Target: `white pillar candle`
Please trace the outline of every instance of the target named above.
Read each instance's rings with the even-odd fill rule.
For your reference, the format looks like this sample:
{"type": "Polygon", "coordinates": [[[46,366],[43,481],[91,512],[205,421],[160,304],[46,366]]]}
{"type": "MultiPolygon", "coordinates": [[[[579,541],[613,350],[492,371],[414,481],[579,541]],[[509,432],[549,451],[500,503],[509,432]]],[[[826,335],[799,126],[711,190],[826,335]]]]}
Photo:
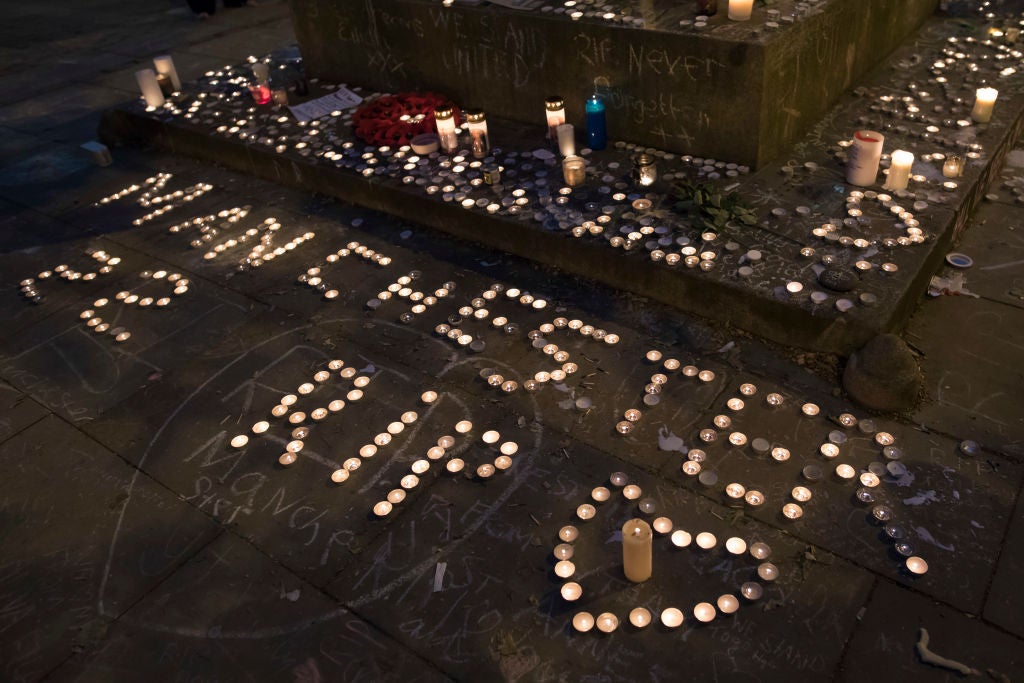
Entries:
{"type": "Polygon", "coordinates": [[[148,107],[156,108],[162,106],[165,100],[153,69],[142,69],[135,73],[136,79],[148,107]]]}
{"type": "Polygon", "coordinates": [[[170,80],[173,89],[176,93],[181,90],[182,85],[171,56],[169,55],[163,55],[154,58],[153,61],[156,73],[167,76],[170,80]]]}
{"type": "Polygon", "coordinates": [[[557,137],[559,149],[562,156],[567,157],[575,155],[575,148],[574,125],[564,123],[557,126],[557,137]]]}
{"type": "Polygon", "coordinates": [[[728,19],[735,21],[745,21],[751,19],[753,0],[729,0],[728,9],[728,19]]]}
{"type": "Polygon", "coordinates": [[[902,150],[895,150],[891,156],[891,163],[887,179],[884,188],[891,190],[902,190],[907,188],[914,159],[913,153],[902,150]]]}
{"type": "Polygon", "coordinates": [[[638,583],[648,580],[652,573],[652,541],[653,535],[650,527],[645,521],[638,519],[632,519],[625,523],[622,529],[624,573],[628,580],[638,583]]]}
{"type": "Polygon", "coordinates": [[[984,123],[989,122],[993,112],[994,104],[998,95],[998,90],[990,87],[983,87],[976,90],[976,100],[970,116],[975,122],[984,123]]]}
{"type": "Polygon", "coordinates": [[[855,134],[851,145],[848,150],[846,179],[849,184],[860,186],[869,186],[875,183],[884,142],[884,136],[874,131],[864,130],[858,130],[855,134]]]}

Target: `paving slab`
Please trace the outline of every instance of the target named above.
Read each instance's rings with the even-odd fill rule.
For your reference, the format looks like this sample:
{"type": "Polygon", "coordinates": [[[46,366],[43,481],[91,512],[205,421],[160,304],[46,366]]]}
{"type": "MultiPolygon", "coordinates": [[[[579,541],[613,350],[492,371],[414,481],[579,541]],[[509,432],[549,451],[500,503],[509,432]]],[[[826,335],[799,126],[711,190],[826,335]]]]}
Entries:
{"type": "Polygon", "coordinates": [[[102,638],[109,622],[131,606],[216,535],[217,529],[200,513],[55,416],[49,416],[0,445],[0,460],[4,467],[6,484],[0,507],[4,530],[0,568],[0,593],[3,597],[7,635],[0,643],[0,673],[6,681],[36,681],[78,649],[102,638]]]}
{"type": "MultiPolygon", "coordinates": [[[[0,123],[6,126],[25,133],[46,134],[59,128],[81,123],[84,118],[95,127],[96,115],[99,111],[125,101],[125,95],[123,91],[85,84],[75,84],[42,95],[0,107],[0,123]]],[[[84,137],[83,142],[92,138],[84,137]]]]}
{"type": "Polygon", "coordinates": [[[0,382],[0,441],[6,440],[32,424],[40,420],[50,413],[45,408],[24,394],[4,382],[0,382]]]}
{"type": "Polygon", "coordinates": [[[785,387],[740,374],[702,417],[706,422],[680,435],[677,447],[699,448],[706,453],[701,472],[717,475],[717,484],[707,487],[694,476],[685,476],[679,469],[688,456],[678,453],[663,473],[670,481],[683,482],[692,491],[723,503],[730,501],[724,487],[734,482],[765,495],[763,505],[735,504],[737,512],[779,527],[810,544],[823,547],[878,574],[913,586],[918,590],[977,614],[981,611],[989,581],[999,557],[999,546],[1017,497],[1024,470],[1016,461],[994,456],[972,459],[960,455],[957,441],[862,413],[825,396],[795,395],[785,387]],[[908,573],[888,534],[872,514],[875,505],[887,506],[903,540],[912,543],[910,554],[924,557],[931,567],[923,577],[908,573]],[[876,467],[877,485],[869,488],[875,502],[864,504],[856,498],[861,476],[876,467]],[[764,439],[764,449],[785,448],[791,453],[783,463],[755,448],[754,439],[764,439]],[[802,507],[802,517],[786,517],[782,506],[796,502],[802,507]],[[797,485],[807,488],[811,496],[806,502],[795,501],[792,492],[797,485]],[[801,411],[805,401],[815,402],[821,413],[810,417],[801,411]],[[812,482],[802,471],[808,466],[820,468],[822,478],[812,482]],[[899,452],[886,456],[878,438],[889,439],[899,452]],[[844,414],[861,420],[846,428],[837,421],[844,414]],[[850,480],[838,477],[835,468],[844,465],[850,468],[850,480]],[[726,402],[737,399],[746,402],[740,410],[732,410],[726,402]],[[774,407],[766,401],[772,392],[784,400],[774,407]],[[757,394],[743,395],[741,385],[757,386],[757,394]],[[743,446],[730,443],[735,433],[746,437],[743,446]],[[724,429],[711,420],[716,416],[730,420],[724,429]],[[713,441],[703,441],[701,430],[710,430],[713,441]]]}
{"type": "Polygon", "coordinates": [[[1019,578],[1024,570],[1024,497],[1018,497],[1017,507],[1013,514],[1007,534],[1003,541],[999,560],[986,602],[984,613],[985,618],[1002,627],[1019,637],[1024,638],[1024,599],[1018,587],[1019,578]]]}
{"type": "MultiPolygon", "coordinates": [[[[110,415],[88,426],[101,442],[112,444],[143,469],[202,510],[241,533],[309,581],[322,586],[352,557],[347,548],[362,546],[375,531],[366,512],[376,499],[364,486],[384,480],[394,487],[413,459],[417,459],[444,434],[453,433],[455,422],[478,415],[480,409],[454,391],[439,390],[442,397],[434,407],[421,403],[419,394],[438,385],[437,379],[393,363],[381,354],[369,354],[337,333],[349,324],[344,320],[319,324],[322,332],[335,331],[331,348],[308,341],[309,326],[300,321],[281,326],[282,317],[269,315],[237,330],[242,345],[231,355],[220,356],[217,344],[195,355],[193,362],[211,373],[200,384],[190,370],[191,393],[182,396],[179,385],[153,388],[112,410],[110,415]],[[334,372],[323,386],[312,376],[332,359],[340,359],[370,380],[361,399],[350,395],[356,379],[334,372]],[[408,411],[418,412],[419,419],[395,434],[393,442],[360,460],[360,447],[369,444],[408,411]],[[270,411],[287,393],[298,397],[295,423],[272,417],[270,411]],[[304,446],[296,464],[286,469],[277,462],[288,443],[300,439],[304,446]],[[354,457],[352,481],[340,486],[331,483],[330,474],[354,457]],[[311,417],[313,408],[328,406],[333,399],[345,402],[339,411],[319,420],[311,417]],[[248,443],[239,449],[229,444],[235,435],[248,435],[248,443]],[[321,387],[307,397],[297,389],[306,382],[321,387]],[[261,435],[250,430],[257,421],[268,421],[269,429],[261,435]],[[290,435],[293,429],[304,424],[311,432],[305,437],[290,435]]],[[[509,410],[499,420],[512,424],[505,431],[522,430],[509,410]]]]}
{"type": "Polygon", "coordinates": [[[142,272],[175,274],[172,266],[125,252],[127,269],[124,277],[102,291],[99,298],[63,308],[26,330],[4,340],[0,373],[14,385],[29,393],[52,409],[75,421],[90,419],[129,396],[146,384],[159,378],[165,369],[188,362],[187,352],[205,346],[209,337],[228,334],[251,315],[255,304],[231,292],[191,278],[186,291],[180,296],[174,294],[175,285],[162,278],[138,276],[142,272]],[[122,303],[115,296],[122,291],[153,300],[146,308],[122,303]],[[100,325],[89,326],[82,315],[85,310],[93,311],[93,318],[105,321],[109,328],[97,334],[100,325]],[[131,336],[120,343],[113,336],[119,328],[131,336]],[[166,307],[155,303],[162,297],[170,300],[166,307]],[[61,370],[55,371],[54,358],[60,358],[61,370]],[[103,307],[96,304],[104,299],[108,302],[103,307]]]}
{"type": "Polygon", "coordinates": [[[839,675],[834,679],[841,681],[889,680],[930,682],[964,680],[964,675],[956,671],[922,662],[915,648],[922,628],[927,629],[929,636],[928,648],[936,654],[962,664],[974,670],[979,679],[1014,680],[1024,660],[1020,640],[980,621],[913,592],[880,580],[848,646],[839,675]]]}
{"type": "Polygon", "coordinates": [[[965,282],[964,286],[972,293],[994,301],[1024,309],[1024,220],[1024,207],[1008,205],[996,202],[985,202],[973,216],[970,229],[966,233],[962,242],[955,247],[955,251],[967,254],[974,261],[970,269],[960,270],[949,267],[944,268],[940,275],[946,277],[962,276],[965,282]]]}
{"type": "Polygon", "coordinates": [[[634,681],[638,665],[648,680],[674,680],[680,670],[714,670],[721,679],[780,678],[824,679],[831,673],[871,583],[869,575],[820,551],[819,562],[804,561],[805,545],[756,522],[731,523],[726,509],[647,476],[576,441],[568,449],[568,457],[548,435],[538,434],[538,445],[517,456],[513,468],[489,481],[444,476],[429,484],[429,492],[399,514],[360,564],[344,572],[328,590],[409,647],[430,655],[457,678],[552,681],[566,678],[634,681]],[[615,533],[629,517],[644,516],[607,480],[610,472],[622,470],[657,503],[657,511],[688,532],[711,531],[719,544],[709,551],[673,547],[665,535],[654,540],[652,579],[633,585],[622,576],[622,547],[615,533]],[[762,600],[743,603],[738,612],[701,625],[694,617],[694,605],[737,590],[741,582],[756,581],[756,563],[747,556],[730,556],[721,545],[732,535],[769,543],[780,579],[765,586],[762,600]],[[561,525],[575,523],[579,530],[571,561],[583,595],[576,603],[563,600],[552,554],[561,525]],[[617,614],[620,624],[612,634],[576,632],[570,624],[577,611],[617,614]],[[585,523],[575,518],[576,506],[589,502],[592,487],[609,486],[612,499],[597,505],[597,517],[585,523]],[[657,623],[661,610],[674,605],[686,615],[681,628],[673,631],[657,623]],[[627,614],[639,605],[654,613],[656,623],[640,630],[630,625],[627,614]],[[812,616],[827,608],[823,621],[812,616]]]}
{"type": "Polygon", "coordinates": [[[1019,308],[982,299],[948,296],[926,302],[912,320],[907,331],[907,340],[923,353],[922,363],[929,399],[915,414],[915,419],[932,429],[978,442],[984,447],[1018,458],[1024,457],[1024,418],[1017,406],[1022,378],[1024,343],[1024,318],[1019,308]]]}
{"type": "Polygon", "coordinates": [[[201,551],[119,620],[103,643],[71,660],[48,679],[56,681],[93,681],[165,679],[171,671],[177,680],[402,681],[432,682],[449,680],[443,673],[281,566],[232,534],[225,533],[201,551]]]}

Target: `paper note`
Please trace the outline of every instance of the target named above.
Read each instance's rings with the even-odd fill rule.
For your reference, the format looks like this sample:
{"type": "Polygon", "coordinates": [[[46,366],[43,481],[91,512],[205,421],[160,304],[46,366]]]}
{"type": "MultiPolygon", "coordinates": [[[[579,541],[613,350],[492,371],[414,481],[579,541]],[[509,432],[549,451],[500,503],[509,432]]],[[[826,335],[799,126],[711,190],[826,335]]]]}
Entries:
{"type": "Polygon", "coordinates": [[[327,95],[293,106],[288,107],[297,120],[304,122],[330,114],[334,111],[341,111],[356,106],[362,102],[362,98],[343,86],[327,95]]]}

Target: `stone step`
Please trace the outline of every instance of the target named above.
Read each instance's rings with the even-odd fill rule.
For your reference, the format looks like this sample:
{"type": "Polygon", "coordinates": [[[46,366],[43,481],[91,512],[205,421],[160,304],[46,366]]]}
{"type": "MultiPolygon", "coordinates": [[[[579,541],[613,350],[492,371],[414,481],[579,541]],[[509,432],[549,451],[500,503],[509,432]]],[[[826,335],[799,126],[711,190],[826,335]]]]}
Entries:
{"type": "MultiPolygon", "coordinates": [[[[750,175],[714,160],[659,153],[660,180],[650,187],[638,188],[629,178],[629,158],[636,146],[622,142],[588,156],[589,171],[585,185],[568,191],[551,154],[538,145],[543,130],[494,121],[490,137],[505,148],[494,161],[506,167],[502,184],[484,185],[470,162],[432,155],[410,163],[411,153],[353,142],[347,112],[299,127],[284,109],[254,106],[248,94],[191,96],[153,113],[137,102],[110,112],[104,123],[104,137],[141,140],[287,184],[345,199],[682,308],[788,345],[846,354],[880,332],[899,331],[967,220],[1024,124],[1022,80],[1009,70],[1023,68],[1017,46],[988,40],[988,27],[935,17],[839,103],[778,163],[750,175]],[[886,136],[885,150],[905,149],[915,153],[914,177],[907,192],[887,192],[878,185],[858,189],[844,183],[845,142],[857,128],[879,128],[886,136]],[[757,213],[756,225],[729,227],[712,235],[674,207],[673,183],[684,180],[703,184],[718,175],[716,192],[734,192],[757,213]],[[984,79],[1001,89],[990,124],[969,122],[974,90],[984,79]],[[953,181],[942,176],[943,157],[954,152],[967,155],[964,176],[953,181]],[[918,222],[925,239],[915,243],[916,224],[903,222],[894,211],[918,222]],[[842,229],[821,229],[833,219],[842,229]]],[[[248,69],[241,65],[236,73],[211,74],[188,90],[239,91],[231,82],[248,69]]]]}
{"type": "Polygon", "coordinates": [[[435,90],[466,106],[475,106],[520,122],[544,122],[544,98],[556,93],[565,99],[568,122],[583,126],[585,101],[597,85],[606,102],[608,131],[615,137],[677,152],[731,160],[758,167],[774,159],[821,117],[843,92],[896,47],[935,10],[937,0],[803,0],[784,0],[754,9],[749,21],[730,21],[727,0],[717,0],[718,11],[705,22],[698,21],[696,0],[645,0],[610,3],[579,2],[570,7],[542,6],[532,10],[507,9],[498,5],[471,6],[424,0],[369,0],[357,4],[346,0],[306,0],[290,2],[295,29],[309,74],[334,82],[356,82],[381,91],[435,90]]]}

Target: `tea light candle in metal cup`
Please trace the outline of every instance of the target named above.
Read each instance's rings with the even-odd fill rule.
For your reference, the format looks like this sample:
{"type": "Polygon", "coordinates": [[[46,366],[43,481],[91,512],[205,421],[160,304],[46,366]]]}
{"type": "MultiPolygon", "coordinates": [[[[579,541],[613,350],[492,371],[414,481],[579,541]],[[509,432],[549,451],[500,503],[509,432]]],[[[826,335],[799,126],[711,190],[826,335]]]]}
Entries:
{"type": "Polygon", "coordinates": [[[636,607],[629,613],[629,620],[632,625],[637,628],[644,628],[650,624],[652,620],[652,617],[650,611],[643,607],[636,607]]]}
{"type": "Polygon", "coordinates": [[[619,625],[619,618],[610,612],[606,612],[599,615],[596,620],[597,629],[604,633],[610,633],[616,630],[619,625]]]}
{"type": "Polygon", "coordinates": [[[918,556],[911,556],[906,559],[905,563],[908,571],[916,575],[924,575],[928,570],[928,563],[922,558],[918,556]]]}
{"type": "Polygon", "coordinates": [[[580,584],[575,582],[567,582],[561,587],[560,592],[563,599],[570,602],[578,600],[582,595],[582,588],[580,584]]]}
{"type": "Polygon", "coordinates": [[[595,620],[592,614],[588,612],[580,612],[573,616],[573,626],[575,630],[581,633],[586,633],[593,629],[595,624],[595,620]]]}
{"type": "Polygon", "coordinates": [[[668,607],[662,611],[660,618],[662,623],[666,628],[673,629],[677,628],[684,622],[684,615],[678,608],[672,607],[668,607]]]}
{"type": "Polygon", "coordinates": [[[724,594],[718,597],[716,602],[718,610],[723,614],[734,614],[738,609],[740,604],[738,598],[731,594],[724,594]]]}

